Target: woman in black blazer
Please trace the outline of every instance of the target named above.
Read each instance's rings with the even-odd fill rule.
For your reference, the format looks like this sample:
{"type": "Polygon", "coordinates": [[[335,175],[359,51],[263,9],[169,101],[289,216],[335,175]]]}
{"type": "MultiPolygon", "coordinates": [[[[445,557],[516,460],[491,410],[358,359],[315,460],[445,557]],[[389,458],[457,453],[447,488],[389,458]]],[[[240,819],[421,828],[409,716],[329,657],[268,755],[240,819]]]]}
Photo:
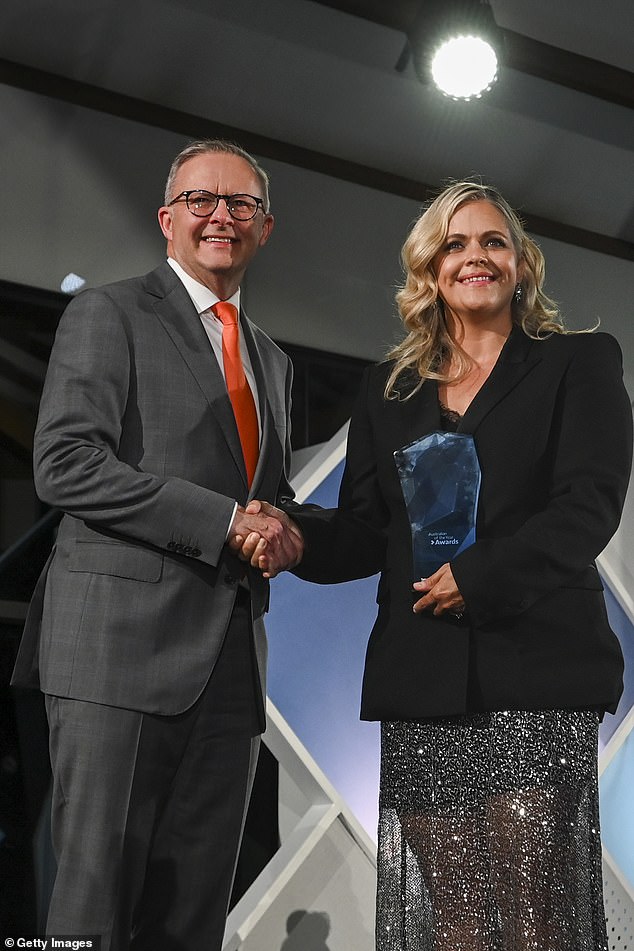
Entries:
{"type": "MultiPolygon", "coordinates": [[[[467,182],[449,186],[416,222],[402,250],[407,279],[397,298],[407,335],[386,363],[368,370],[351,424],[338,510],[294,513],[307,547],[297,575],[328,584],[381,571],[378,616],[370,638],[363,683],[362,717],[383,721],[378,864],[377,950],[393,951],[596,951],[607,948],[602,897],[597,781],[597,727],[604,710],[615,710],[622,687],[622,654],[607,620],[601,582],[593,562],[617,528],[628,482],[632,441],[631,407],[623,385],[620,349],[609,334],[565,333],[555,305],[543,294],[543,256],[504,199],[494,189],[467,182]],[[475,543],[425,579],[415,580],[410,528],[394,458],[394,451],[437,429],[473,434],[482,474],[475,543]]],[[[260,566],[274,574],[276,567],[261,557],[260,566]]]]}

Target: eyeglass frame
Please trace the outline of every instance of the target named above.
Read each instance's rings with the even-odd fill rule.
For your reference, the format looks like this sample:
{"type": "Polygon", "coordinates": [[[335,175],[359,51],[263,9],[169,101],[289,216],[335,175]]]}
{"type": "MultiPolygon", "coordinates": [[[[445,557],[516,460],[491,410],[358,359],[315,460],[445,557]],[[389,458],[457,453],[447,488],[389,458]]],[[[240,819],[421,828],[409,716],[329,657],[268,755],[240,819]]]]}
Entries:
{"type": "Polygon", "coordinates": [[[188,211],[194,216],[198,218],[207,217],[215,212],[221,199],[224,200],[229,214],[233,220],[240,221],[249,221],[254,219],[260,207],[264,211],[264,199],[246,193],[237,193],[229,195],[217,194],[205,189],[190,189],[182,192],[169,202],[167,207],[179,202],[185,201],[188,211]],[[211,196],[216,197],[216,203],[211,211],[201,215],[192,210],[189,204],[189,196],[196,193],[200,193],[211,196]],[[256,204],[255,210],[251,216],[247,218],[236,218],[229,207],[229,200],[244,197],[253,200],[256,204]]]}

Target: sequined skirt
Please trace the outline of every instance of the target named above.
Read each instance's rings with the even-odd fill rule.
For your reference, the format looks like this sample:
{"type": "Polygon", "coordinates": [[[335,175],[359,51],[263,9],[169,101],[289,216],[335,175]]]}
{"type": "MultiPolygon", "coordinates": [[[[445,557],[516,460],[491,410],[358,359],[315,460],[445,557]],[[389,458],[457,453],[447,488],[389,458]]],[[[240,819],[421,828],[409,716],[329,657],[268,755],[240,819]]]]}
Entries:
{"type": "Polygon", "coordinates": [[[409,722],[383,722],[379,828],[376,951],[606,951],[607,943],[603,903],[597,779],[598,714],[590,711],[513,711],[409,722]]]}

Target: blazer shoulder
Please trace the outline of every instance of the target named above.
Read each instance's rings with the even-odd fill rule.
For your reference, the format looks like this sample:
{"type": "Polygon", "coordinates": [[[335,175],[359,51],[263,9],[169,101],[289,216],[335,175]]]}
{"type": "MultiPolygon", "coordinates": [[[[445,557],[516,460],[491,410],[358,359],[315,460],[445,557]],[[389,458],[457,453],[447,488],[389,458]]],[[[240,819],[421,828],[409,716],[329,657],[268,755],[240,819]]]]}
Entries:
{"type": "MultiPolygon", "coordinates": [[[[384,394],[390,374],[394,368],[395,360],[385,360],[380,362],[369,364],[365,369],[362,378],[364,385],[368,387],[369,391],[384,394]]],[[[399,389],[402,385],[406,388],[415,385],[418,381],[418,377],[415,371],[411,370],[405,370],[399,377],[399,389]]]]}
{"type": "Polygon", "coordinates": [[[174,285],[170,278],[171,273],[176,281],[178,280],[167,264],[165,268],[161,266],[146,274],[127,278],[84,289],[70,301],[67,308],[75,309],[79,307],[85,306],[91,302],[109,300],[117,302],[149,293],[154,296],[162,296],[170,290],[174,285]],[[166,268],[170,273],[166,275],[166,268]]]}
{"type": "Polygon", "coordinates": [[[578,354],[621,354],[621,348],[616,338],[608,332],[602,332],[588,331],[575,333],[553,334],[541,340],[535,340],[535,345],[539,348],[544,347],[545,350],[574,356],[578,354]]]}
{"type": "Polygon", "coordinates": [[[89,314],[93,311],[132,312],[136,309],[151,308],[157,298],[164,298],[175,291],[182,290],[184,301],[188,300],[187,293],[184,287],[168,264],[164,263],[147,274],[135,276],[85,289],[70,301],[66,309],[72,315],[81,312],[89,314]],[[145,300],[146,304],[141,303],[145,300]]]}
{"type": "Polygon", "coordinates": [[[370,364],[364,368],[361,378],[361,389],[371,391],[380,390],[381,392],[384,390],[392,364],[389,360],[383,362],[370,364]]]}
{"type": "Polygon", "coordinates": [[[373,403],[384,399],[385,388],[391,367],[391,363],[386,361],[378,364],[370,364],[364,368],[359,385],[356,402],[357,407],[363,404],[373,403]]]}
{"type": "Polygon", "coordinates": [[[417,396],[419,390],[427,392],[430,386],[435,386],[435,381],[426,379],[421,382],[418,372],[413,368],[406,369],[398,377],[393,393],[386,397],[385,393],[388,381],[395,364],[395,360],[386,360],[380,363],[368,366],[364,373],[362,386],[367,389],[368,399],[377,398],[383,403],[398,405],[409,399],[415,390],[417,396]]]}
{"type": "Polygon", "coordinates": [[[554,334],[544,339],[532,341],[532,352],[554,368],[559,367],[561,372],[565,372],[567,367],[590,372],[606,370],[622,373],[623,360],[621,348],[615,337],[605,332],[584,332],[582,333],[554,334]]]}

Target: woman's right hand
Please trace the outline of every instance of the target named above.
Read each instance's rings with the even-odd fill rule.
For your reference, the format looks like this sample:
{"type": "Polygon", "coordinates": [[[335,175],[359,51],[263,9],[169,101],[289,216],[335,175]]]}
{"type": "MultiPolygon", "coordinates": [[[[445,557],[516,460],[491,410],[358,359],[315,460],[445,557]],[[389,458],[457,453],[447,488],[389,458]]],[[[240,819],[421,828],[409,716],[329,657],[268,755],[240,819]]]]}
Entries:
{"type": "Polygon", "coordinates": [[[413,587],[416,592],[424,592],[423,596],[413,605],[413,612],[418,613],[433,609],[433,614],[437,616],[448,613],[461,617],[465,610],[465,604],[455,581],[450,564],[446,563],[439,568],[434,574],[427,578],[414,583],[413,587]]]}

